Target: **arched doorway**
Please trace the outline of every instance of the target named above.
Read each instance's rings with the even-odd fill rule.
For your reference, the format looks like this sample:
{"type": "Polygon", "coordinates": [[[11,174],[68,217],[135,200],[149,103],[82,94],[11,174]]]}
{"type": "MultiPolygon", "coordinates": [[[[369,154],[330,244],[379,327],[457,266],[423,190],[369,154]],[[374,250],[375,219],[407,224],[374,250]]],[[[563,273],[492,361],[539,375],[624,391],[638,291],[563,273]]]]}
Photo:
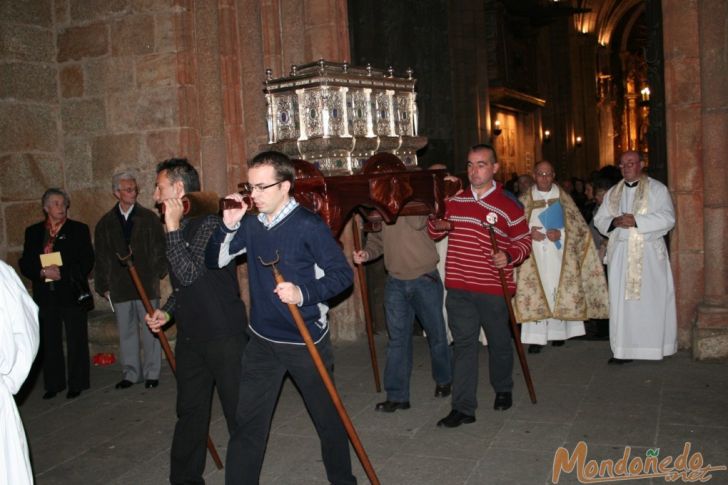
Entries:
{"type": "Polygon", "coordinates": [[[619,154],[627,150],[639,151],[646,161],[650,174],[663,182],[667,182],[667,171],[664,122],[664,87],[662,43],[662,16],[660,0],[636,0],[620,1],[609,0],[601,2],[589,2],[592,12],[576,17],[576,21],[586,25],[593,19],[598,44],[596,64],[597,68],[597,114],[599,121],[599,150],[601,167],[615,162],[619,154]]]}

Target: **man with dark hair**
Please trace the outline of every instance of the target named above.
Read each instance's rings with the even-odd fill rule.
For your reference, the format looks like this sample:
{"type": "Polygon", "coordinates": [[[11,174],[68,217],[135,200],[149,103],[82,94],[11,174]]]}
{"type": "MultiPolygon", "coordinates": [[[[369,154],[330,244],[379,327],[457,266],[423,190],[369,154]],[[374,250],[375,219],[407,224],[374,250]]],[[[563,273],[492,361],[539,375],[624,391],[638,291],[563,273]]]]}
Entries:
{"type": "Polygon", "coordinates": [[[437,227],[434,221],[429,221],[428,228],[431,237],[438,239],[448,234],[449,239],[446,266],[445,285],[448,291],[446,303],[449,325],[453,338],[453,369],[452,410],[450,414],[438,422],[438,426],[455,427],[475,421],[478,370],[479,330],[483,327],[488,341],[490,381],[496,393],[494,409],[505,410],[511,407],[513,353],[508,311],[499,277],[499,270],[503,270],[511,293],[515,290],[513,275],[514,267],[524,261],[530,254],[531,244],[530,232],[522,209],[494,179],[499,167],[495,151],[491,145],[480,144],[471,148],[468,154],[467,171],[470,186],[446,202],[445,218],[453,225],[449,233],[437,227]],[[494,227],[498,251],[493,246],[485,222],[494,227]]]}
{"type": "Polygon", "coordinates": [[[196,169],[184,158],[172,158],[159,163],[156,168],[157,174],[164,172],[165,176],[172,185],[180,181],[185,189],[185,193],[196,192],[200,191],[200,184],[199,175],[196,169]]]}
{"type": "Polygon", "coordinates": [[[125,265],[120,262],[118,256],[132,251],[134,263],[143,286],[154,308],[159,307],[160,289],[160,279],[166,275],[165,242],[163,228],[156,214],[138,203],[137,198],[139,193],[135,175],[131,172],[123,171],[112,175],[112,191],[118,202],[100,219],[95,228],[96,264],[94,283],[96,291],[111,302],[119,331],[120,345],[120,358],[122,366],[122,380],[116,384],[116,389],[125,389],[144,379],[146,388],[157,388],[161,365],[161,349],[160,342],[147,327],[144,322],[146,311],[125,265]],[[144,363],[142,367],[140,349],[140,341],[143,349],[144,363]]]}
{"type": "Polygon", "coordinates": [[[247,213],[248,207],[240,193],[230,194],[228,198],[240,202],[242,208],[224,210],[223,223],[212,236],[206,252],[207,264],[216,267],[224,265],[238,255],[247,252],[249,283],[251,302],[250,340],[244,354],[235,429],[230,440],[226,462],[226,484],[258,484],[272,417],[284,376],[288,373],[300,391],[320,438],[323,460],[329,482],[340,485],[357,483],[352,471],[347,436],[343,425],[298,331],[287,304],[299,305],[300,312],[329,372],[333,371],[333,356],[329,335],[326,302],[352,285],[353,272],[332,234],[321,218],[304,208],[291,196],[295,171],[292,163],[285,155],[275,152],[263,152],[249,162],[247,188],[259,213],[256,217],[247,213]],[[277,266],[287,282],[276,284],[270,268],[263,266],[263,262],[277,261],[277,266]]]}
{"type": "Polygon", "coordinates": [[[64,191],[52,187],[42,195],[42,205],[46,220],[28,227],[25,232],[23,253],[19,261],[22,274],[32,282],[33,297],[40,310],[41,348],[45,392],[42,399],[50,399],[66,388],[66,370],[63,345],[63,332],[65,327],[68,369],[68,387],[67,398],[74,399],[90,386],[90,363],[88,343],[87,309],[79,305],[79,287],[84,292],[88,285],[86,279],[93,266],[94,256],[88,225],[68,218],[70,199],[64,191]]]}
{"type": "Polygon", "coordinates": [[[161,310],[157,309],[152,316],[146,315],[146,321],[152,331],[157,332],[174,316],[177,326],[176,363],[178,420],[175,429],[171,452],[170,482],[174,484],[203,483],[202,475],[205,465],[207,439],[213,386],[216,385],[229,431],[233,430],[238,397],[241,355],[247,340],[245,331],[247,323],[244,305],[240,297],[235,261],[231,258],[219,269],[208,269],[204,263],[204,251],[210,236],[220,224],[219,216],[211,214],[194,217],[184,216],[182,198],[192,190],[199,190],[199,178],[196,170],[184,159],[172,159],[158,164],[154,201],[164,205],[166,237],[166,252],[173,292],[161,310]]]}

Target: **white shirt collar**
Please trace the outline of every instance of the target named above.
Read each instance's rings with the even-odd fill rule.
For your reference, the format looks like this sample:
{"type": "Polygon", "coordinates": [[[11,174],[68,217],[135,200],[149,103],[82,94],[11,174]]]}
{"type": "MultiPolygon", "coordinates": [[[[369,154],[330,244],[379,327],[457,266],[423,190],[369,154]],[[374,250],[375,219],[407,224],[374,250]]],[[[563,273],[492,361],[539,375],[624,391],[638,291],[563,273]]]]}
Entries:
{"type": "Polygon", "coordinates": [[[257,217],[259,221],[263,224],[266,229],[270,229],[276,225],[289,214],[299,205],[297,201],[292,197],[291,197],[284,207],[278,213],[269,223],[268,219],[267,214],[259,213],[257,217]]]}
{"type": "Polygon", "coordinates": [[[118,208],[125,220],[128,220],[128,218],[135,206],[135,204],[132,204],[126,212],[124,211],[123,210],[120,203],[118,204],[118,208]]]}
{"type": "Polygon", "coordinates": [[[476,201],[477,200],[481,200],[486,197],[495,190],[496,186],[496,183],[494,179],[490,182],[492,183],[492,187],[484,192],[481,196],[478,196],[471,183],[471,191],[476,201]]]}

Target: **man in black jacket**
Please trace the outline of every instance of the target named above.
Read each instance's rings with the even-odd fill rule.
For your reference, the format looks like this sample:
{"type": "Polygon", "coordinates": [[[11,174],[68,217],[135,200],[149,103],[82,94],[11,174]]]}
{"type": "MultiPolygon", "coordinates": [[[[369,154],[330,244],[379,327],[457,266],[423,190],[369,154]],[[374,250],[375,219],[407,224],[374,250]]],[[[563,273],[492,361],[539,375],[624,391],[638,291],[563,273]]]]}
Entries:
{"type": "Polygon", "coordinates": [[[235,262],[231,261],[223,268],[216,270],[206,268],[204,258],[205,249],[208,241],[221,222],[219,216],[211,214],[194,217],[195,207],[185,216],[182,198],[190,192],[200,191],[198,172],[185,159],[171,159],[157,165],[157,178],[154,199],[158,204],[164,204],[166,237],[166,251],[173,291],[164,306],[145,318],[152,331],[157,332],[174,316],[177,326],[177,419],[171,451],[170,483],[175,484],[203,484],[202,474],[205,466],[206,442],[209,423],[213,384],[216,385],[229,431],[233,430],[238,399],[242,353],[247,340],[247,322],[244,304],[240,298],[235,262]]]}
{"type": "Polygon", "coordinates": [[[144,321],[146,311],[125,265],[121,263],[117,255],[125,255],[132,251],[134,265],[153,307],[159,307],[160,287],[159,280],[166,275],[165,244],[163,228],[157,214],[137,203],[138,187],[133,173],[126,171],[112,175],[112,191],[119,202],[100,219],[95,228],[96,265],[94,281],[96,291],[110,301],[114,310],[120,336],[120,355],[123,377],[116,385],[116,389],[126,389],[145,378],[145,388],[157,388],[161,364],[161,347],[159,341],[147,327],[144,321]],[[144,362],[142,369],[140,352],[140,339],[143,348],[144,362]]]}
{"type": "Polygon", "coordinates": [[[77,397],[90,386],[89,379],[90,364],[88,343],[87,310],[78,304],[79,288],[88,288],[87,278],[93,266],[94,256],[88,225],[67,218],[70,199],[64,191],[56,188],[46,190],[42,198],[42,206],[46,216],[45,220],[28,227],[25,232],[24,247],[19,264],[22,274],[32,282],[33,296],[39,307],[41,342],[45,394],[43,399],[50,399],[66,388],[66,377],[62,335],[65,328],[68,357],[68,399],[77,397]],[[60,255],[60,261],[41,264],[41,255],[49,260],[60,255]]]}

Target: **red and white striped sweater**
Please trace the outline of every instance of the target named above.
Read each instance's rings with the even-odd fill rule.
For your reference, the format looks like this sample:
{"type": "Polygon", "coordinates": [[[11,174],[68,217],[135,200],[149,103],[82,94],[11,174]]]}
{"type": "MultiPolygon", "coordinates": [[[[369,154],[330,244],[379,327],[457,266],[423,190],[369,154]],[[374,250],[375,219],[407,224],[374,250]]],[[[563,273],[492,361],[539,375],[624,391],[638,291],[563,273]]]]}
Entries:
{"type": "Polygon", "coordinates": [[[513,275],[514,266],[519,265],[529,257],[531,250],[531,239],[529,227],[522,208],[513,200],[505,195],[500,184],[496,184],[495,188],[480,201],[475,199],[470,187],[464,190],[461,194],[446,201],[445,218],[452,222],[453,228],[448,232],[437,232],[434,228],[431,220],[428,224],[428,231],[433,240],[449,235],[446,263],[445,287],[449,289],[460,289],[475,292],[498,295],[503,295],[498,270],[492,263],[492,247],[489,232],[483,224],[490,213],[498,216],[494,226],[498,248],[509,254],[511,262],[503,269],[512,295],[515,290],[515,281],[513,275]]]}

